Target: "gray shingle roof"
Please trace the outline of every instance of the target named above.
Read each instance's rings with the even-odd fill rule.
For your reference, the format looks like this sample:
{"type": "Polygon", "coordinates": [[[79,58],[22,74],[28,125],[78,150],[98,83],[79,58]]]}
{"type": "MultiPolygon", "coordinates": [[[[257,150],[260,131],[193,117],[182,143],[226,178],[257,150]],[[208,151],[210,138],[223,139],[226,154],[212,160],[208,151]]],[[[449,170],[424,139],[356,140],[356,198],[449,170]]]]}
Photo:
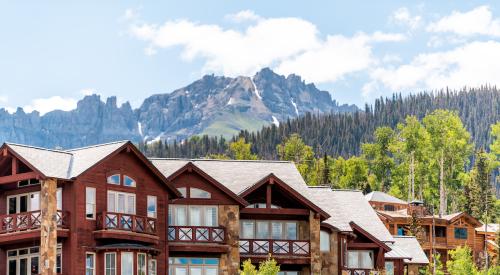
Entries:
{"type": "MultiPolygon", "coordinates": [[[[420,264],[424,265],[430,263],[418,241],[415,237],[411,236],[394,236],[395,243],[393,244],[400,250],[412,258],[404,260],[405,263],[412,264],[420,264]]],[[[387,258],[387,252],[386,255],[387,258]]]]}
{"type": "Polygon", "coordinates": [[[408,203],[404,201],[388,194],[383,192],[377,191],[373,191],[365,196],[368,201],[380,202],[393,203],[403,204],[407,204],[408,203]]]}
{"type": "Polygon", "coordinates": [[[494,224],[492,223],[488,223],[486,229],[486,224],[484,224],[481,226],[476,228],[475,230],[478,232],[482,232],[495,233],[499,231],[500,229],[500,227],[498,223],[494,224]],[[487,232],[486,230],[487,228],[487,232]]]}
{"type": "Polygon", "coordinates": [[[351,221],[355,223],[382,242],[393,242],[393,238],[382,222],[373,208],[369,204],[360,191],[352,190],[333,190],[327,187],[320,188],[316,187],[309,187],[308,193],[311,198],[311,200],[317,204],[332,216],[324,222],[333,226],[342,231],[352,232],[352,228],[349,224],[351,221]]]}
{"type": "Polygon", "coordinates": [[[402,259],[411,260],[412,258],[404,249],[397,244],[397,242],[393,242],[395,243],[389,243],[388,245],[391,249],[391,251],[385,253],[384,256],[387,259],[402,259]]]}
{"type": "Polygon", "coordinates": [[[62,179],[70,179],[79,175],[115,151],[128,142],[126,141],[121,141],[103,144],[68,150],[55,150],[11,143],[5,143],[8,147],[44,175],[48,177],[52,177],[62,179]]]}

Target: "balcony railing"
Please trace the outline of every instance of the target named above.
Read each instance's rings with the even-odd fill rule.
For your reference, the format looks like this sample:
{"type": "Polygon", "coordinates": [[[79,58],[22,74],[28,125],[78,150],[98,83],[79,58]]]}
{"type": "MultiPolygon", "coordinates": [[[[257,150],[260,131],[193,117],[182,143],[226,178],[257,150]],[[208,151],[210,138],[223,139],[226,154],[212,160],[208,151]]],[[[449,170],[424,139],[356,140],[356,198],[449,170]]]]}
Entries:
{"type": "Polygon", "coordinates": [[[298,256],[310,256],[310,241],[284,240],[275,240],[253,239],[240,239],[239,244],[239,249],[241,254],[246,254],[259,255],[257,254],[267,255],[270,253],[273,255],[298,256]]]}
{"type": "MultiPolygon", "coordinates": [[[[374,274],[370,272],[377,272],[376,271],[369,269],[351,268],[343,268],[343,274],[352,275],[367,275],[374,274]]],[[[378,273],[374,273],[376,274],[378,273]]]]}
{"type": "MultiPolygon", "coordinates": [[[[25,212],[3,215],[0,216],[0,234],[39,229],[41,226],[41,210],[25,212]]],[[[69,213],[61,211],[57,210],[57,226],[63,228],[67,228],[68,214],[69,213]]]]}
{"type": "Polygon", "coordinates": [[[190,226],[168,226],[168,240],[178,242],[198,242],[217,243],[221,243],[225,242],[225,229],[222,227],[191,226],[190,226]]]}
{"type": "Polygon", "coordinates": [[[156,219],[148,217],[136,215],[122,213],[108,212],[103,212],[97,215],[97,228],[100,230],[120,230],[153,235],[157,235],[156,219]]]}

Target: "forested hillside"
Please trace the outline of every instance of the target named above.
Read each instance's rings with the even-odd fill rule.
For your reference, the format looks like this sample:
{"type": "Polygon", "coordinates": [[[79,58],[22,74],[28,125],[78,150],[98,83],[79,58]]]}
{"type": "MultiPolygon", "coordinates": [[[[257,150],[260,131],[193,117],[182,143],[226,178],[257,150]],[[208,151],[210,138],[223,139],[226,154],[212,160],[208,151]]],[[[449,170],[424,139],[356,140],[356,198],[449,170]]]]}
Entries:
{"type": "MultiPolygon", "coordinates": [[[[409,115],[414,115],[420,120],[427,114],[437,109],[445,109],[456,111],[467,129],[471,134],[471,140],[476,148],[483,147],[490,143],[490,125],[500,120],[500,91],[497,87],[485,87],[475,89],[466,89],[459,91],[443,91],[432,93],[426,92],[407,96],[395,95],[391,98],[380,98],[372,105],[365,106],[365,110],[349,113],[314,114],[308,113],[301,117],[281,122],[279,126],[272,125],[263,128],[256,132],[242,131],[239,135],[252,145],[252,152],[265,159],[278,159],[276,146],[282,142],[293,133],[297,133],[307,145],[311,146],[318,157],[326,154],[334,157],[339,156],[347,157],[360,154],[362,142],[372,142],[374,130],[380,126],[388,126],[393,128],[409,115]]],[[[204,157],[211,154],[224,154],[228,149],[228,142],[220,137],[196,136],[179,143],[175,142],[171,144],[155,143],[148,145],[140,144],[141,149],[151,156],[166,157],[204,157]]],[[[232,140],[237,140],[237,135],[232,140]]]]}

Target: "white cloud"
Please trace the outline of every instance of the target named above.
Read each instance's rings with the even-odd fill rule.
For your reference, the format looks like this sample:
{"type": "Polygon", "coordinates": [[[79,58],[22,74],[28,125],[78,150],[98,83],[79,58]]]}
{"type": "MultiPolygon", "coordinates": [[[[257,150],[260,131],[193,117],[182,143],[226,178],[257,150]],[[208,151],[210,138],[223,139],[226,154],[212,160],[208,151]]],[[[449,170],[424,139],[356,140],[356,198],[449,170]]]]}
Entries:
{"type": "Polygon", "coordinates": [[[248,10],[243,10],[233,14],[226,15],[226,18],[232,21],[239,23],[249,21],[256,21],[261,19],[262,18],[253,12],[254,11],[248,10]]]}
{"type": "Polygon", "coordinates": [[[138,18],[139,18],[139,11],[135,9],[131,8],[127,8],[129,9],[126,9],[121,18],[123,20],[127,21],[134,20],[138,18]]]}
{"type": "Polygon", "coordinates": [[[370,44],[380,42],[396,42],[406,39],[405,35],[376,32],[371,35],[360,33],[350,37],[339,35],[327,35],[325,39],[320,36],[316,26],[310,22],[299,18],[262,18],[249,11],[237,13],[238,18],[255,19],[245,30],[226,28],[216,25],[200,24],[185,20],[168,21],[161,25],[150,24],[132,25],[130,29],[131,35],[148,43],[145,49],[145,55],[153,55],[160,49],[167,49],[175,47],[180,47],[182,51],[181,58],[188,62],[198,58],[204,61],[203,72],[215,72],[230,76],[241,75],[250,75],[264,67],[272,67],[283,73],[297,73],[302,75],[309,81],[321,82],[334,81],[340,78],[345,74],[365,69],[374,62],[370,44]]]}
{"type": "Polygon", "coordinates": [[[431,23],[427,26],[427,31],[439,33],[450,32],[461,36],[484,35],[499,37],[500,35],[500,19],[494,18],[490,9],[488,6],[480,6],[467,12],[452,11],[452,14],[444,17],[435,22],[431,23]]]}
{"type": "Polygon", "coordinates": [[[472,42],[461,46],[451,50],[417,55],[410,63],[401,65],[393,68],[377,68],[371,72],[372,81],[366,84],[362,91],[367,98],[374,93],[380,92],[380,88],[385,87],[392,91],[412,91],[424,89],[428,90],[441,89],[447,87],[458,89],[466,86],[470,87],[479,86],[485,84],[500,85],[500,62],[500,42],[494,41],[486,42],[472,42]]]}
{"type": "Polygon", "coordinates": [[[58,96],[55,96],[47,98],[41,98],[35,99],[28,105],[23,108],[25,112],[29,113],[35,110],[39,112],[42,115],[48,112],[55,110],[60,110],[67,111],[75,109],[77,106],[77,100],[72,98],[65,98],[58,96]]]}
{"type": "Polygon", "coordinates": [[[417,29],[422,23],[422,17],[418,15],[412,16],[409,10],[405,7],[401,7],[395,11],[394,12],[390,17],[391,21],[397,24],[406,26],[413,30],[417,29]]]}
{"type": "Polygon", "coordinates": [[[0,95],[0,103],[7,103],[8,101],[8,96],[4,95],[0,95]]]}
{"type": "Polygon", "coordinates": [[[96,89],[90,88],[83,88],[85,89],[81,89],[80,92],[82,95],[86,96],[90,95],[95,94],[97,93],[96,89]]]}

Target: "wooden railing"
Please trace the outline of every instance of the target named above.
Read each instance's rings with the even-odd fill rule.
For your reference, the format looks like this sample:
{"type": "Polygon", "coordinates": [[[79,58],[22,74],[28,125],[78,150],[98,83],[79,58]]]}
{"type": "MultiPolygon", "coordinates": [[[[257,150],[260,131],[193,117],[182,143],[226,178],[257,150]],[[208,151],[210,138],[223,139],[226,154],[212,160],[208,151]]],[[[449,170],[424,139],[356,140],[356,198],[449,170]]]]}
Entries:
{"type": "Polygon", "coordinates": [[[217,243],[221,243],[225,242],[225,229],[222,227],[193,226],[192,226],[168,226],[168,240],[178,242],[176,241],[185,242],[200,242],[217,243]]]}
{"type": "Polygon", "coordinates": [[[310,242],[305,240],[276,240],[254,239],[240,239],[239,246],[240,254],[258,254],[267,255],[270,253],[273,255],[304,256],[310,256],[310,242]]]}
{"type": "MultiPolygon", "coordinates": [[[[0,216],[0,234],[39,229],[41,225],[41,210],[25,212],[3,215],[0,216]]],[[[63,228],[67,228],[68,224],[68,214],[69,213],[57,210],[57,226],[63,228]]]]}
{"type": "Polygon", "coordinates": [[[153,235],[157,235],[156,219],[148,217],[136,215],[122,213],[108,212],[103,212],[97,215],[97,228],[100,230],[120,230],[153,235]]]}
{"type": "Polygon", "coordinates": [[[373,274],[370,272],[377,272],[371,269],[350,268],[343,268],[343,274],[352,275],[368,275],[373,274]]]}

